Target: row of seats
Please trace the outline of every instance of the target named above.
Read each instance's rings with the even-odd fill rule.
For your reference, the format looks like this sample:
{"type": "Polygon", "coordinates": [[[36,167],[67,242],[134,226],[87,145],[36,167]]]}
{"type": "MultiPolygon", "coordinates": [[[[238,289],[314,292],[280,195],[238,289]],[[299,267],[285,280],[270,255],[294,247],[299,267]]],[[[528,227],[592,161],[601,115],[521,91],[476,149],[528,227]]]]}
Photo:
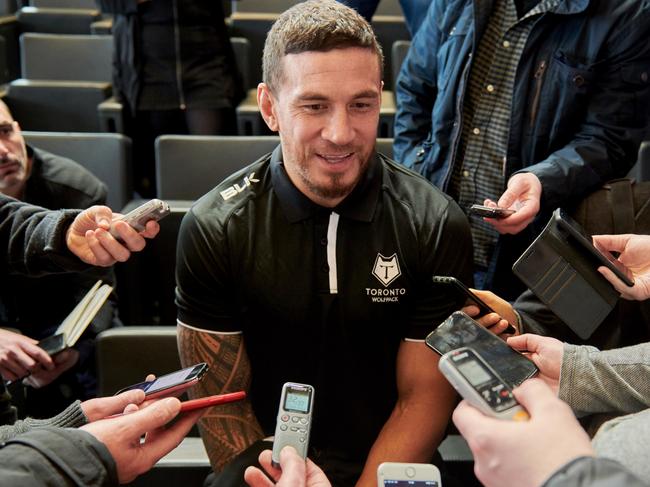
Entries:
{"type": "MultiPolygon", "coordinates": [[[[111,74],[113,46],[112,37],[100,35],[88,36],[27,33],[20,36],[20,62],[22,78],[11,81],[3,98],[12,111],[14,116],[26,130],[51,131],[124,132],[123,107],[112,97],[111,74]]],[[[237,109],[239,134],[244,135],[269,135],[268,130],[259,113],[254,79],[262,74],[253,74],[259,69],[253,64],[252,43],[246,38],[234,36],[231,40],[247,96],[237,109]]],[[[384,94],[378,131],[380,137],[391,137],[395,105],[392,92],[387,90],[384,94]]],[[[393,69],[390,78],[396,79],[400,65],[410,45],[409,41],[395,41],[392,48],[393,69]]]]}

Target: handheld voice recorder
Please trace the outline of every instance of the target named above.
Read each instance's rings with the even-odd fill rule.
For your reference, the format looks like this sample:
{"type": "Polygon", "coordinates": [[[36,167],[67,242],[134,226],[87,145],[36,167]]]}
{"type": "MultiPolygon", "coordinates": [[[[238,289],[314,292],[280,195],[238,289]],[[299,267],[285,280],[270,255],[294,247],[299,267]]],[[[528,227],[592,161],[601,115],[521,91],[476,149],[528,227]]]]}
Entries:
{"type": "Polygon", "coordinates": [[[311,385],[287,382],[283,385],[276,425],[272,456],[272,464],[278,469],[280,465],[280,452],[284,446],[293,446],[302,457],[306,459],[308,448],[312,417],[314,394],[314,389],[311,385]]]}
{"type": "Polygon", "coordinates": [[[509,387],[475,350],[467,347],[463,347],[444,354],[439,361],[439,369],[461,396],[471,404],[485,414],[496,418],[520,421],[528,420],[529,415],[516,400],[509,387]]]}
{"type": "MultiPolygon", "coordinates": [[[[140,233],[145,230],[146,223],[150,220],[159,221],[170,213],[170,208],[167,203],[159,199],[153,199],[134,209],[125,215],[113,221],[124,221],[140,233]]],[[[112,226],[110,232],[114,237],[118,237],[112,226]]]]}

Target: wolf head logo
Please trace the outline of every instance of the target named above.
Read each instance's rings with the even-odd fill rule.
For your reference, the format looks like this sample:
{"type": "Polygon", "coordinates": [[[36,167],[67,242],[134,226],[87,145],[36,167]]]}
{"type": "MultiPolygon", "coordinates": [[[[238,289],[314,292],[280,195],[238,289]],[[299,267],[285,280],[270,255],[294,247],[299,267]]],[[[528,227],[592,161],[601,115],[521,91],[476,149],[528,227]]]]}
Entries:
{"type": "Polygon", "coordinates": [[[396,254],[394,254],[388,258],[379,253],[378,254],[373,267],[372,274],[386,287],[402,274],[401,272],[398,260],[396,254]]]}

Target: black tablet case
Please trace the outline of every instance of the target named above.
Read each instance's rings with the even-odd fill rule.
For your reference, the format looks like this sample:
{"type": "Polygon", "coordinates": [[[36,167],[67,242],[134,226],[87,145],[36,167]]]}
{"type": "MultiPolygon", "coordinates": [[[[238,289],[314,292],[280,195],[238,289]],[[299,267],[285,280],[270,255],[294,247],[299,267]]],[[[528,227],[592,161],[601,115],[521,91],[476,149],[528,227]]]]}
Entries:
{"type": "Polygon", "coordinates": [[[513,271],[541,301],[545,303],[558,317],[582,339],[587,339],[611,311],[619,298],[619,294],[597,270],[600,264],[595,257],[591,255],[572,237],[557,224],[562,217],[560,209],[556,209],[546,227],[516,262],[513,266],[513,271]]]}

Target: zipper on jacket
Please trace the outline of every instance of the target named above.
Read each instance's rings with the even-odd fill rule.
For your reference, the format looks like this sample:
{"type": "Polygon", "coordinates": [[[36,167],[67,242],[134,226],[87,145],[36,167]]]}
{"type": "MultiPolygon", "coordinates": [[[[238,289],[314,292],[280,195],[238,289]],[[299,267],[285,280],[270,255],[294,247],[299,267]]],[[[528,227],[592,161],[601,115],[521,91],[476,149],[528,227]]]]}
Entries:
{"type": "Polygon", "coordinates": [[[458,115],[457,122],[452,139],[452,147],[449,168],[442,185],[443,191],[447,191],[452,175],[456,157],[456,156],[460,142],[464,120],[463,122],[463,107],[466,88],[465,87],[468,81],[469,73],[471,68],[473,57],[472,53],[470,53],[464,67],[458,91],[461,95],[457,97],[455,109],[458,115]]]}
{"type": "Polygon", "coordinates": [[[180,34],[179,19],[177,3],[178,0],[173,0],[174,31],[175,51],[176,66],[175,67],[177,84],[179,95],[180,109],[185,111],[186,106],[182,82],[182,69],[180,49],[180,34]]]}
{"type": "Polygon", "coordinates": [[[535,92],[532,104],[530,119],[530,128],[533,128],[539,106],[540,99],[544,73],[545,73],[547,65],[546,60],[542,60],[539,64],[534,74],[535,82],[535,92]]]}

